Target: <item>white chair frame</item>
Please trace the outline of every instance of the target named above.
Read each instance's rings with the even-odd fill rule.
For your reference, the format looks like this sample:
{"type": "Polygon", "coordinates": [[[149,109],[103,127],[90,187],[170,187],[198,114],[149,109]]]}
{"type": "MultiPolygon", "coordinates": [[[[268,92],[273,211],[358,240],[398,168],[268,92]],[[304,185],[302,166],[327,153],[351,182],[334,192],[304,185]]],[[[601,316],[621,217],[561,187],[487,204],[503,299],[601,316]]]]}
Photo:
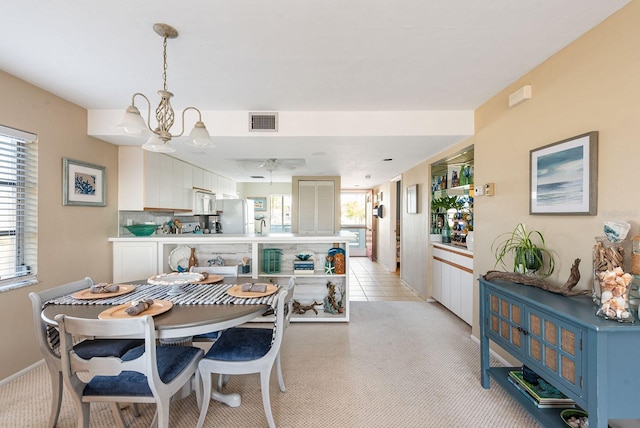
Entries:
{"type": "MultiPolygon", "coordinates": [[[[49,344],[47,334],[47,324],[42,320],[41,315],[44,303],[52,299],[73,293],[82,290],[87,289],[94,285],[94,281],[89,277],[46,290],[39,292],[32,292],[28,294],[32,304],[33,319],[36,336],[36,341],[49,371],[51,380],[52,394],[52,405],[47,428],[54,428],[57,424],[61,407],[63,392],[63,383],[61,357],[49,344]]],[[[134,406],[134,415],[139,416],[138,409],[134,406]]],[[[116,413],[120,414],[120,409],[118,408],[116,413]]]]}
{"type": "Polygon", "coordinates": [[[73,398],[78,413],[78,428],[89,428],[90,402],[110,402],[115,415],[119,415],[120,419],[117,423],[125,425],[120,413],[115,411],[119,403],[156,403],[157,410],[152,424],[162,428],[169,428],[170,399],[190,382],[197,370],[197,365],[203,354],[202,349],[175,378],[167,383],[163,383],[159,376],[156,355],[156,338],[154,322],[150,315],[137,318],[112,320],[100,320],[69,317],[61,314],[55,317],[59,327],[61,339],[61,354],[63,379],[73,398]],[[142,357],[129,361],[124,361],[116,357],[97,357],[87,360],[79,358],[73,350],[73,336],[82,336],[112,338],[125,337],[145,337],[145,351],[142,357]],[[115,376],[124,371],[133,371],[144,373],[153,396],[110,395],[106,396],[84,396],[83,391],[86,384],[76,374],[85,373],[92,375],[115,376]]]}
{"type": "MultiPolygon", "coordinates": [[[[293,297],[295,286],[295,277],[291,277],[286,287],[278,293],[275,303],[276,320],[274,328],[275,334],[269,351],[262,357],[254,360],[244,361],[225,361],[203,358],[198,365],[198,383],[202,382],[202,392],[199,387],[196,392],[203,395],[197,399],[200,406],[200,413],[197,428],[203,427],[207,414],[212,392],[212,373],[218,373],[218,392],[222,392],[222,388],[226,385],[229,375],[242,374],[260,373],[262,398],[266,417],[270,428],[275,428],[275,422],[272,414],[269,389],[271,372],[275,363],[278,381],[281,392],[285,393],[286,389],[282,373],[280,357],[280,350],[285,330],[289,324],[292,313],[293,297]]],[[[235,393],[237,399],[232,406],[235,407],[240,405],[240,397],[235,393]]]]}

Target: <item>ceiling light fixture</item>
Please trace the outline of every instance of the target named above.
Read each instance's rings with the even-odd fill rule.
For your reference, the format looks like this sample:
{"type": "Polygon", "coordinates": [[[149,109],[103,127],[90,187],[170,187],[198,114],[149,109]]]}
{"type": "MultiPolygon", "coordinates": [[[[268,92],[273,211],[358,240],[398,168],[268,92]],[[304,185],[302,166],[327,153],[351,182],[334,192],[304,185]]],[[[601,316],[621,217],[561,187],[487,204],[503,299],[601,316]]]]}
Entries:
{"type": "Polygon", "coordinates": [[[142,93],[135,93],[132,97],[132,103],[126,110],[116,127],[131,135],[146,135],[150,130],[152,134],[142,148],[149,151],[168,153],[175,152],[175,148],[169,145],[169,140],[184,135],[184,120],[186,111],[195,110],[198,114],[198,119],[185,144],[201,148],[214,146],[210,136],[203,122],[200,110],[194,107],[187,107],[182,112],[182,131],[178,134],[171,134],[170,130],[174,123],[175,113],[169,101],[174,94],[168,91],[166,75],[167,69],[167,39],[179,36],[177,30],[169,25],[157,22],[153,27],[154,31],[163,38],[163,89],[158,91],[161,98],[155,113],[158,125],[155,129],[151,127],[150,120],[151,104],[148,98],[142,93]],[[134,102],[137,95],[146,100],[148,105],[148,116],[146,124],[134,102]]]}

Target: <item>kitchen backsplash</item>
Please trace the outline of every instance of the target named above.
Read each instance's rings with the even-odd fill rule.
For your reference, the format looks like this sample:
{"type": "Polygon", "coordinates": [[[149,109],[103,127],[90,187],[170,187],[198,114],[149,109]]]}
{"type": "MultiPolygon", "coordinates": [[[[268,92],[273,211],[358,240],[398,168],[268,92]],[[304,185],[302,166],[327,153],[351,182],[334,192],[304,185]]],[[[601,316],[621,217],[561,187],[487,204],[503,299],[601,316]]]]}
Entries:
{"type": "MultiPolygon", "coordinates": [[[[134,235],[123,226],[132,224],[153,223],[159,226],[161,226],[177,218],[183,224],[185,233],[193,233],[195,226],[199,224],[199,216],[177,216],[174,212],[151,211],[119,211],[119,237],[132,236],[134,235]]],[[[163,233],[162,228],[157,230],[156,235],[162,235],[163,233]]]]}

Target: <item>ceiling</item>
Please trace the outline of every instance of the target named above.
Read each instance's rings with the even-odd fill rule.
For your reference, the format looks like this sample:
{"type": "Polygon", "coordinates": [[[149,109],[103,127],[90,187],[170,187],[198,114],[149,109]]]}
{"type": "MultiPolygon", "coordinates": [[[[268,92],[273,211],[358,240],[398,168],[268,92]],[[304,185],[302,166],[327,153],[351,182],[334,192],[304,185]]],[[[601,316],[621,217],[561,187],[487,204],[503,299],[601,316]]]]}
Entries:
{"type": "MultiPolygon", "coordinates": [[[[5,37],[0,38],[0,69],[81,106],[93,113],[123,111],[136,91],[149,96],[154,110],[162,84],[162,40],[151,28],[156,21],[174,26],[181,35],[168,42],[167,82],[176,112],[190,106],[198,107],[217,147],[204,152],[186,148],[180,141],[173,141],[177,157],[237,181],[274,182],[289,181],[292,175],[341,175],[343,188],[369,188],[390,179],[473,134],[466,128],[437,131],[437,124],[403,134],[403,121],[412,116],[410,128],[422,117],[439,117],[433,112],[466,112],[470,113],[482,103],[625,5],[630,0],[483,0],[442,1],[438,0],[268,0],[195,0],[180,2],[173,0],[116,0],[97,2],[82,0],[22,0],[4,2],[0,19],[5,37]],[[235,123],[231,118],[248,116],[251,111],[279,112],[281,132],[248,134],[245,119],[235,123]],[[277,168],[270,174],[260,165],[264,159],[304,159],[295,169],[277,168]],[[361,124],[369,122],[372,127],[363,129],[361,124]]],[[[95,136],[116,144],[141,144],[145,142],[107,132],[95,136]]],[[[172,131],[179,132],[181,121],[179,116],[172,131]]],[[[187,129],[196,118],[187,116],[187,129]]]]}

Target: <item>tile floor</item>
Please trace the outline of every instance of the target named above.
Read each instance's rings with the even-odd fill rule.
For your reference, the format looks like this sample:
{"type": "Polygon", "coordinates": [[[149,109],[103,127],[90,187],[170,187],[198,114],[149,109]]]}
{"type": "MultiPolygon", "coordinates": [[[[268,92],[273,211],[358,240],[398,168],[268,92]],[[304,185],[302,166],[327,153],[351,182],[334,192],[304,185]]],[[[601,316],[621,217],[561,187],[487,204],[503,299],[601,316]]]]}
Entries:
{"type": "Polygon", "coordinates": [[[349,301],[424,301],[401,282],[399,272],[391,273],[378,263],[372,261],[366,257],[350,257],[349,262],[349,301]]]}

